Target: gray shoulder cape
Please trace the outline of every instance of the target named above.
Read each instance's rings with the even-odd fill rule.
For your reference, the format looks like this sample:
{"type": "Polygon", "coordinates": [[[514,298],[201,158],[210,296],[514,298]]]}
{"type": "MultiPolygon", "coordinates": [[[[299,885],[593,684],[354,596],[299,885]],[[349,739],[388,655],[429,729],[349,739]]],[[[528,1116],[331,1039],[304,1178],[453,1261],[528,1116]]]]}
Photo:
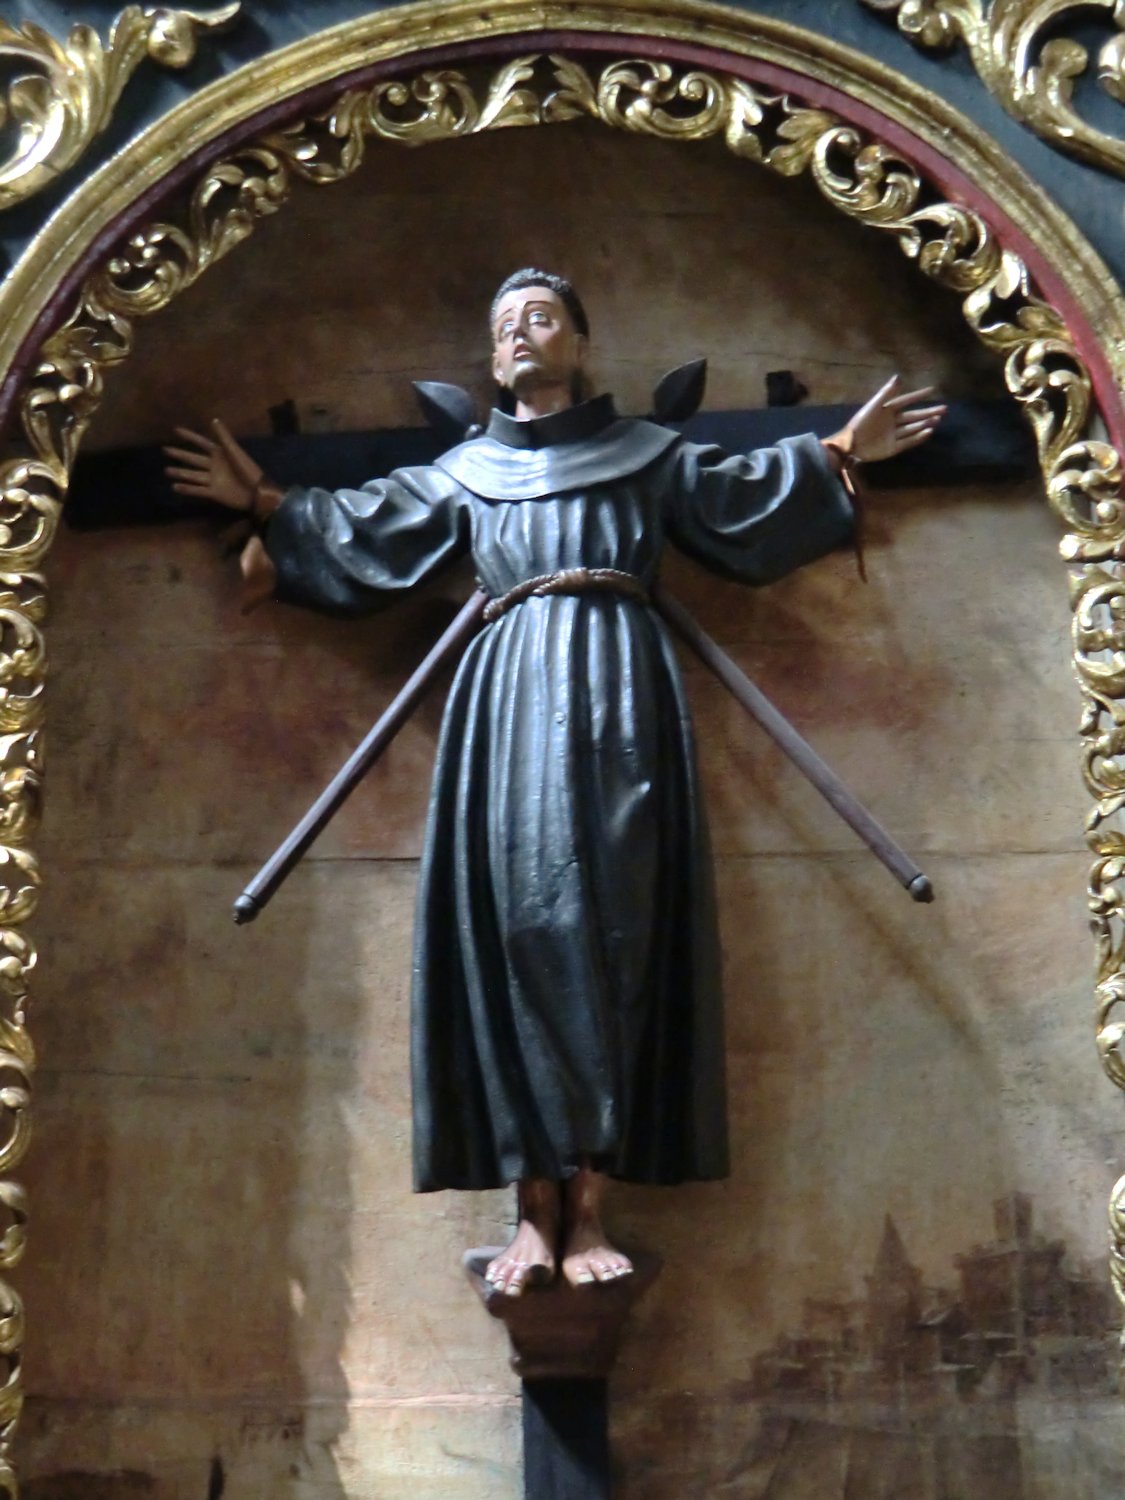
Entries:
{"type": "Polygon", "coordinates": [[[681,440],[677,432],[642,419],[619,418],[608,394],[542,418],[520,421],[494,410],[486,433],[452,448],[434,463],[479,498],[498,501],[516,501],[543,498],[621,479],[640,471],[681,440]]]}

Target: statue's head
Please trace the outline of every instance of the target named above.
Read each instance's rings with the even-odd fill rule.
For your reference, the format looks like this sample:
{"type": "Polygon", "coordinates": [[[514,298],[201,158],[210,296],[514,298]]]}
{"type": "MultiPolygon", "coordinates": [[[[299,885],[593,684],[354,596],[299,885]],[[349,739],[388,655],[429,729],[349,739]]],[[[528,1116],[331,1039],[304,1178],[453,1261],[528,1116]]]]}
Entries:
{"type": "Polygon", "coordinates": [[[573,402],[583,398],[582,373],[588,345],[589,326],[585,311],[571,283],[561,276],[535,268],[523,268],[507,278],[500,286],[491,305],[492,372],[501,389],[517,399],[537,387],[567,385],[573,402]]]}

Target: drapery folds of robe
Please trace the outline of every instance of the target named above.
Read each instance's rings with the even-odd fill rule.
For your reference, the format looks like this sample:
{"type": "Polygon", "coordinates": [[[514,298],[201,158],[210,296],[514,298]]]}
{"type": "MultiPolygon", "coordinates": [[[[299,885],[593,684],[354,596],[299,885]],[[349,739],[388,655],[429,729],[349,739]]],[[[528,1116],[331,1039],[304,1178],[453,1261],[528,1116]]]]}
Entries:
{"type": "MultiPolygon", "coordinates": [[[[719,948],[706,820],[700,798],[690,715],[667,629],[651,607],[639,599],[600,592],[526,599],[482,632],[468,648],[451,687],[438,746],[419,885],[414,954],[412,1037],[415,1185],[418,1190],[492,1188],[526,1177],[561,1179],[585,1159],[620,1179],[657,1184],[723,1177],[728,1169],[719,948]]],[[[335,612],[358,613],[405,591],[469,550],[484,588],[499,597],[527,578],[573,568],[616,568],[652,583],[666,540],[726,577],[764,585],[847,541],[851,507],[818,441],[809,435],[740,457],[688,443],[668,428],[617,416],[607,396],[528,423],[495,412],[485,435],[454,448],[431,466],[402,469],[355,490],[293,489],[269,523],[265,545],[279,573],[278,596],[335,612]]]]}

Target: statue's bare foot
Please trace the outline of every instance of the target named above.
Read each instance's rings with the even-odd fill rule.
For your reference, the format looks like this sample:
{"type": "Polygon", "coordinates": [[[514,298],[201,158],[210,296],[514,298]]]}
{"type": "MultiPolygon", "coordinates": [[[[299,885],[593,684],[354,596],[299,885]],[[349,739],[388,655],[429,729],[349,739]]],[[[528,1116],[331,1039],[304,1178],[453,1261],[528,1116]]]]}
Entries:
{"type": "Polygon", "coordinates": [[[536,1179],[521,1183],[519,1189],[520,1219],[515,1236],[507,1248],[490,1262],[485,1272],[485,1280],[498,1290],[510,1296],[519,1296],[528,1287],[548,1284],[554,1277],[556,1268],[555,1245],[557,1240],[560,1209],[558,1184],[536,1179]]]}
{"type": "Polygon", "coordinates": [[[571,1285],[580,1286],[600,1281],[605,1282],[630,1274],[633,1269],[630,1259],[611,1244],[601,1225],[577,1225],[566,1238],[562,1267],[563,1275],[571,1285]]]}
{"type": "Polygon", "coordinates": [[[611,1244],[601,1219],[601,1206],[606,1180],[603,1175],[585,1167],[566,1183],[564,1191],[564,1235],[562,1273],[571,1285],[578,1286],[611,1281],[631,1273],[634,1267],[628,1257],[611,1244]]]}

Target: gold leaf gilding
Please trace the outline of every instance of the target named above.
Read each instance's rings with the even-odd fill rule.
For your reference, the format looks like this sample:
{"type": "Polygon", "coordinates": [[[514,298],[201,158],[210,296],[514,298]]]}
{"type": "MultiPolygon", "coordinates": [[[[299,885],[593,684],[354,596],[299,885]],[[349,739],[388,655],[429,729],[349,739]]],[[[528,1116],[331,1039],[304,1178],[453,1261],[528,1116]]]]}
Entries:
{"type": "Polygon", "coordinates": [[[1099,50],[1096,77],[1104,91],[1119,102],[1125,102],[1125,12],[1119,0],[993,0],[986,11],[983,0],[860,0],[870,9],[895,16],[899,30],[923,47],[941,50],[963,42],[981,80],[1009,113],[1059,149],[1118,175],[1125,175],[1125,140],[1085,121],[1074,106],[1074,83],[1089,66],[1089,51],[1078,41],[1055,34],[1061,26],[1087,20],[1098,10],[1118,31],[1099,50]]]}
{"type": "Polygon", "coordinates": [[[163,66],[181,70],[193,60],[198,32],[230,25],[241,9],[241,0],[203,10],[131,5],[118,14],[105,44],[90,25],[76,23],[62,43],[32,21],[17,27],[0,18],[0,64],[32,71],[19,73],[8,86],[6,100],[0,100],[0,120],[15,130],[16,140],[10,155],[0,166],[0,210],[37,194],[76,162],[108,124],[128,80],[146,56],[163,66]]]}

